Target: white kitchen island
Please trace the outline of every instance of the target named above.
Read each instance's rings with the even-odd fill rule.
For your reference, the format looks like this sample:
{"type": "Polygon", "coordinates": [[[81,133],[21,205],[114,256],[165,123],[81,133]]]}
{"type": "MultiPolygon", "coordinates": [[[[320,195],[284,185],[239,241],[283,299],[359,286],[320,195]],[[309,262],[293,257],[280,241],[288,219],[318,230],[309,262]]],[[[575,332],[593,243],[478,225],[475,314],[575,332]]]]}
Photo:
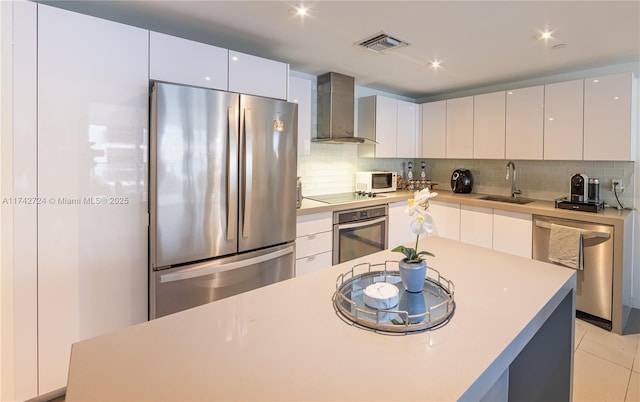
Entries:
{"type": "Polygon", "coordinates": [[[445,239],[432,237],[421,241],[422,247],[437,254],[427,262],[455,284],[456,311],[450,321],[438,329],[410,335],[383,335],[349,325],[337,316],[332,301],[337,276],[359,262],[380,262],[399,259],[401,254],[384,251],[305,276],[289,280],[74,344],[72,349],[66,401],[110,400],[239,401],[386,401],[422,400],[433,401],[476,400],[571,400],[576,276],[572,270],[445,239]]]}

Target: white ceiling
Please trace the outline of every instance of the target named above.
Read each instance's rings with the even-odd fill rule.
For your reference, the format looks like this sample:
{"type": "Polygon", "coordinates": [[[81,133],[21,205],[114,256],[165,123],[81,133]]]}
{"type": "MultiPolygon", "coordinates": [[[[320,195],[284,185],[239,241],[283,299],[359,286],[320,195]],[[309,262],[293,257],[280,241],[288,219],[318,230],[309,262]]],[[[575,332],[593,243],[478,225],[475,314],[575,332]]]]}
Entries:
{"type": "Polygon", "coordinates": [[[355,76],[357,84],[415,98],[518,81],[607,65],[637,62],[640,58],[640,1],[331,1],[305,0],[304,4],[313,9],[311,15],[301,18],[289,12],[297,1],[91,1],[43,2],[114,20],[290,63],[292,70],[317,75],[330,71],[355,76]],[[383,30],[409,42],[409,46],[380,55],[359,47],[353,43],[383,30]],[[546,29],[554,29],[559,37],[546,42],[538,39],[539,33],[546,29]],[[428,63],[435,59],[442,61],[442,69],[428,69],[428,63]],[[553,44],[566,43],[563,49],[552,49],[553,44]]]}

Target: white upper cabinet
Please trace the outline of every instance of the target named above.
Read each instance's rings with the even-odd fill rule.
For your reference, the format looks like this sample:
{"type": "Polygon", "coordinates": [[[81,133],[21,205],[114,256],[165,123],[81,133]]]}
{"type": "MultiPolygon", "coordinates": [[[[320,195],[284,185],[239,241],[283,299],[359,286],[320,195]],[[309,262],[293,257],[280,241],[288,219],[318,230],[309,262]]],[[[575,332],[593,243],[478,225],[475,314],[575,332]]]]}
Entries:
{"type": "Polygon", "coordinates": [[[473,158],[474,126],[474,113],[473,96],[446,100],[446,158],[461,158],[468,159],[473,158]]]}
{"type": "Polygon", "coordinates": [[[310,155],[311,127],[311,111],[312,93],[310,80],[296,77],[289,77],[289,92],[288,101],[293,102],[298,104],[298,155],[303,156],[310,155]]]}
{"type": "Polygon", "coordinates": [[[446,130],[447,116],[446,101],[441,101],[426,103],[421,105],[422,113],[422,148],[421,157],[430,158],[446,158],[446,130]]]}
{"type": "Polygon", "coordinates": [[[473,145],[474,143],[473,157],[480,159],[505,159],[505,124],[506,102],[506,91],[497,92],[479,95],[474,96],[473,129],[473,145]]]}
{"type": "Polygon", "coordinates": [[[148,49],[149,31],[93,17],[38,4],[38,127],[37,134],[38,178],[38,195],[48,202],[38,206],[38,334],[39,393],[44,393],[66,386],[71,343],[147,321],[148,300],[148,235],[148,173],[147,169],[149,76],[148,49]]]}
{"type": "Polygon", "coordinates": [[[388,98],[381,96],[369,96],[367,97],[358,98],[358,137],[366,138],[376,142],[376,144],[366,143],[358,145],[358,155],[361,157],[396,157],[397,123],[397,103],[395,99],[388,98]]]}
{"type": "Polygon", "coordinates": [[[532,87],[512,90],[507,91],[506,112],[506,140],[505,159],[534,159],[541,160],[543,157],[543,130],[544,88],[543,86],[532,87]]]}
{"type": "Polygon", "coordinates": [[[228,50],[210,45],[172,36],[155,32],[150,32],[149,43],[149,79],[222,90],[228,90],[228,50]]]}
{"type": "Polygon", "coordinates": [[[287,99],[287,85],[289,72],[289,68],[288,64],[242,53],[229,50],[229,77],[228,91],[285,100],[287,99]]]}
{"type": "Polygon", "coordinates": [[[583,80],[575,80],[545,86],[544,121],[544,160],[582,160],[583,156],[583,80]]]}
{"type": "Polygon", "coordinates": [[[381,96],[375,96],[375,134],[373,138],[377,143],[375,146],[375,157],[396,157],[397,145],[397,100],[381,96]]]}
{"type": "Polygon", "coordinates": [[[636,91],[636,80],[631,72],[584,79],[584,160],[635,160],[635,150],[637,114],[636,91]]]}
{"type": "Polygon", "coordinates": [[[375,141],[377,144],[362,144],[358,146],[358,156],[363,157],[389,158],[402,157],[415,157],[418,145],[417,130],[417,115],[418,105],[382,96],[375,95],[358,99],[358,136],[375,141]]]}
{"type": "Polygon", "coordinates": [[[403,158],[413,158],[418,157],[418,144],[419,140],[418,135],[418,113],[419,105],[409,102],[398,100],[397,103],[397,128],[396,151],[396,157],[403,158]]]}

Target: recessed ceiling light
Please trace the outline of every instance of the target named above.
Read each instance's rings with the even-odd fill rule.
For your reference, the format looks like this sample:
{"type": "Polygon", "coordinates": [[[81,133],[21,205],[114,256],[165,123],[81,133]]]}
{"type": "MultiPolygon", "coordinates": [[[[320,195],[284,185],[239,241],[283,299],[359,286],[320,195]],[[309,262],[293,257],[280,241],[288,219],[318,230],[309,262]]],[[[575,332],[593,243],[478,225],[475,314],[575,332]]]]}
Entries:
{"type": "Polygon", "coordinates": [[[292,14],[302,17],[309,15],[312,10],[311,8],[307,7],[302,3],[298,3],[290,9],[289,8],[289,13],[292,14]]]}
{"type": "Polygon", "coordinates": [[[552,31],[548,31],[548,30],[541,33],[540,38],[542,40],[546,40],[550,39],[554,37],[554,32],[552,31]]]}
{"type": "Polygon", "coordinates": [[[441,67],[441,61],[437,60],[435,60],[428,63],[429,68],[436,69],[442,68],[441,67]]]}

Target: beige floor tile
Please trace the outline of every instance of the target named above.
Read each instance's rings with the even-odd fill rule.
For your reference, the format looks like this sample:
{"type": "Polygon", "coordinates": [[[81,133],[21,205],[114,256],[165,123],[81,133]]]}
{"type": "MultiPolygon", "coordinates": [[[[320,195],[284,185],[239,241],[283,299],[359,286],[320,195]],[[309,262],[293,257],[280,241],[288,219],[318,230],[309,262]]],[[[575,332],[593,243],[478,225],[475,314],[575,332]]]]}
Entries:
{"type": "Polygon", "coordinates": [[[636,352],[633,367],[633,371],[640,373],[640,343],[639,343],[636,349],[636,352]]]}
{"type": "Polygon", "coordinates": [[[626,368],[631,369],[634,363],[634,359],[640,338],[636,335],[628,335],[622,336],[605,330],[595,326],[590,325],[579,345],[578,349],[600,357],[620,365],[626,368]]]}
{"type": "Polygon", "coordinates": [[[625,402],[640,402],[640,373],[632,372],[628,387],[625,402]]]}
{"type": "Polygon", "coordinates": [[[574,355],[574,367],[573,402],[608,401],[615,402],[624,401],[631,371],[611,362],[578,349],[574,355]]]}
{"type": "Polygon", "coordinates": [[[588,328],[589,324],[579,319],[575,319],[574,340],[574,349],[577,349],[585,334],[588,328]]]}

